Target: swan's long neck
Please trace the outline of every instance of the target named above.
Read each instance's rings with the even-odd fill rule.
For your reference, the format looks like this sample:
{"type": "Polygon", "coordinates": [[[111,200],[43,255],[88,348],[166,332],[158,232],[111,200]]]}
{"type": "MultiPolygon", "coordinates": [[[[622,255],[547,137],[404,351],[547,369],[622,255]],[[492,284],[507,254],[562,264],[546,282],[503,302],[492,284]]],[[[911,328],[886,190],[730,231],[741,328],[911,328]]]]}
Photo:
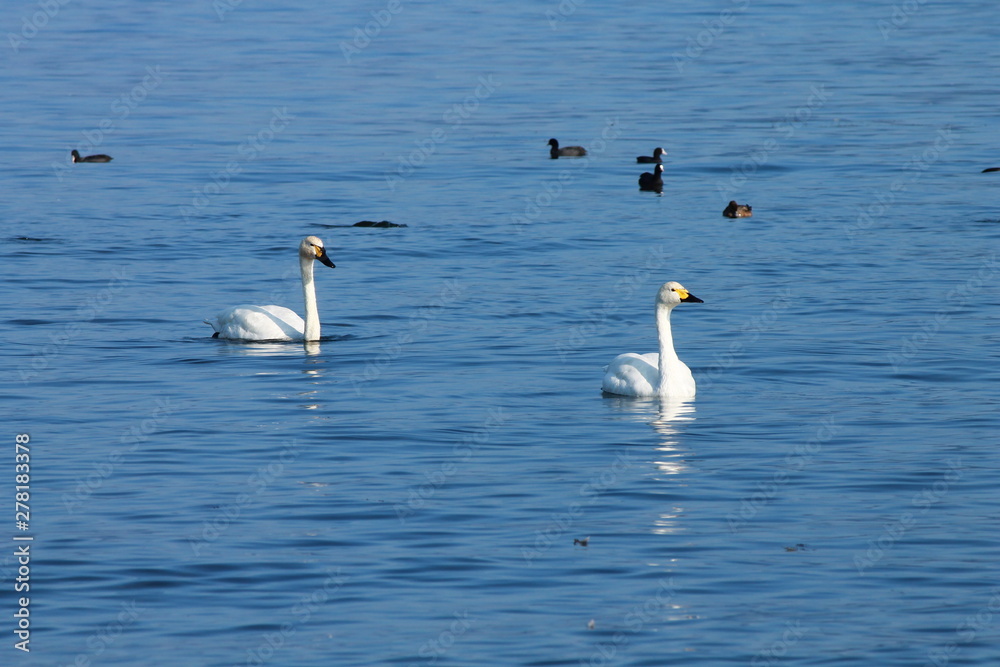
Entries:
{"type": "Polygon", "coordinates": [[[657,392],[662,395],[667,385],[671,366],[676,363],[679,359],[674,349],[670,321],[670,315],[671,309],[668,305],[656,304],[656,321],[659,343],[659,353],[658,366],[659,374],[657,392]]]}
{"type": "Polygon", "coordinates": [[[300,255],[300,265],[305,311],[304,341],[317,341],[320,337],[320,322],[318,312],[313,271],[314,259],[300,255]]]}

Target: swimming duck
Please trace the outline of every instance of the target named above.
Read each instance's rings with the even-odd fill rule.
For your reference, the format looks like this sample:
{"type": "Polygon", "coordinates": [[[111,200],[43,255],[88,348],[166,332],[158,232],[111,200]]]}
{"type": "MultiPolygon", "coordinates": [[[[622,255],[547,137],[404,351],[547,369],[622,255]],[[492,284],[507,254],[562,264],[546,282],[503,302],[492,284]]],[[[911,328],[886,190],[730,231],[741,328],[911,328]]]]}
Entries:
{"type": "Polygon", "coordinates": [[[105,163],[110,162],[113,158],[105,154],[99,154],[81,157],[79,151],[75,149],[71,151],[72,163],[86,162],[93,163],[105,163]]]}
{"type": "Polygon", "coordinates": [[[560,157],[578,157],[587,155],[587,150],[580,146],[569,146],[561,148],[560,149],[558,141],[554,138],[549,140],[548,145],[551,147],[550,154],[551,159],[557,159],[560,157]]]}
{"type": "Polygon", "coordinates": [[[663,168],[663,164],[657,164],[653,173],[645,173],[641,174],[638,180],[640,190],[662,192],[663,186],[662,176],[663,168]]]}
{"type": "Polygon", "coordinates": [[[749,205],[739,205],[734,201],[730,201],[728,205],[723,212],[722,216],[732,218],[752,217],[752,207],[749,205]]]}
{"type": "Polygon", "coordinates": [[[661,163],[662,161],[661,156],[666,154],[666,151],[660,147],[654,149],[652,156],[638,156],[636,159],[637,163],[661,163]]]}

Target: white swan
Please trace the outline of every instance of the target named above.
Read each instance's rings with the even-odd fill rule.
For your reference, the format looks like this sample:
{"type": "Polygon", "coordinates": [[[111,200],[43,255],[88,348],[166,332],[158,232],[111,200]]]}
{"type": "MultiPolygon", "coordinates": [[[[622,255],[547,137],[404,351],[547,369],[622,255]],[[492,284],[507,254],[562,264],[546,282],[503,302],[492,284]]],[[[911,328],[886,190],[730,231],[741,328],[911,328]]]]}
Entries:
{"type": "Polygon", "coordinates": [[[241,305],[230,308],[219,313],[214,320],[205,320],[215,331],[214,337],[227,339],[257,341],[272,340],[293,340],[316,341],[320,339],[320,327],[313,273],[313,266],[315,259],[332,268],[336,267],[326,253],[322,240],[314,236],[307,236],[299,245],[299,256],[303,293],[305,304],[305,321],[289,308],[273,305],[260,306],[252,305],[241,305]]]}
{"type": "Polygon", "coordinates": [[[656,298],[656,320],[659,343],[659,353],[636,354],[627,352],[615,358],[607,368],[602,384],[603,392],[627,396],[653,396],[677,398],[694,398],[696,391],[695,381],[690,370],[678,357],[673,346],[670,323],[670,311],[682,302],[704,302],[691,294],[679,283],[672,281],[661,285],[656,298]]]}

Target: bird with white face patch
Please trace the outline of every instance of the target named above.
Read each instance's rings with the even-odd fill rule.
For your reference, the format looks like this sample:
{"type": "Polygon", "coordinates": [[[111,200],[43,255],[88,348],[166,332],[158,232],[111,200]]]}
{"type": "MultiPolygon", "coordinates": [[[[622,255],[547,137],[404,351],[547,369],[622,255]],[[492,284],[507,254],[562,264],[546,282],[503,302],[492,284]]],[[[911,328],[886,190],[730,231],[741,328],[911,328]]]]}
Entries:
{"type": "Polygon", "coordinates": [[[637,163],[662,163],[662,156],[668,154],[661,146],[654,149],[652,156],[638,156],[636,159],[637,163]]]}
{"type": "Polygon", "coordinates": [[[313,267],[316,260],[331,268],[336,268],[326,252],[323,241],[315,236],[307,236],[299,245],[299,259],[305,310],[305,321],[289,308],[273,305],[242,305],[233,307],[219,313],[214,320],[205,320],[215,331],[214,337],[236,340],[255,341],[282,341],[293,340],[316,341],[320,339],[320,324],[317,306],[313,267]]]}
{"type": "Polygon", "coordinates": [[[663,181],[662,176],[664,169],[663,164],[657,164],[653,173],[646,172],[640,175],[638,182],[640,190],[662,193],[663,189],[663,181]]]}
{"type": "Polygon", "coordinates": [[[696,391],[695,381],[689,368],[678,357],[674,349],[670,323],[670,312],[682,302],[703,303],[702,299],[691,294],[679,283],[672,281],[662,285],[657,294],[655,307],[656,321],[659,343],[659,352],[646,354],[624,353],[615,358],[607,368],[602,384],[603,391],[612,394],[639,397],[665,397],[685,399],[694,398],[696,391]]]}

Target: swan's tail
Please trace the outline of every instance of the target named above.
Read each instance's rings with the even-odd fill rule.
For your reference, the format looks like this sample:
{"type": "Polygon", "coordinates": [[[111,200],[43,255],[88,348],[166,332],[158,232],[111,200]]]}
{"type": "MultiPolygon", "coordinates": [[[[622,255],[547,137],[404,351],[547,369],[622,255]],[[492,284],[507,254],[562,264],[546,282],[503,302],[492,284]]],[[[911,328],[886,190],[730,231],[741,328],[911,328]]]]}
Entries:
{"type": "Polygon", "coordinates": [[[218,338],[220,334],[220,328],[217,322],[215,322],[208,320],[203,320],[203,322],[213,328],[214,333],[212,335],[213,338],[218,338]]]}

